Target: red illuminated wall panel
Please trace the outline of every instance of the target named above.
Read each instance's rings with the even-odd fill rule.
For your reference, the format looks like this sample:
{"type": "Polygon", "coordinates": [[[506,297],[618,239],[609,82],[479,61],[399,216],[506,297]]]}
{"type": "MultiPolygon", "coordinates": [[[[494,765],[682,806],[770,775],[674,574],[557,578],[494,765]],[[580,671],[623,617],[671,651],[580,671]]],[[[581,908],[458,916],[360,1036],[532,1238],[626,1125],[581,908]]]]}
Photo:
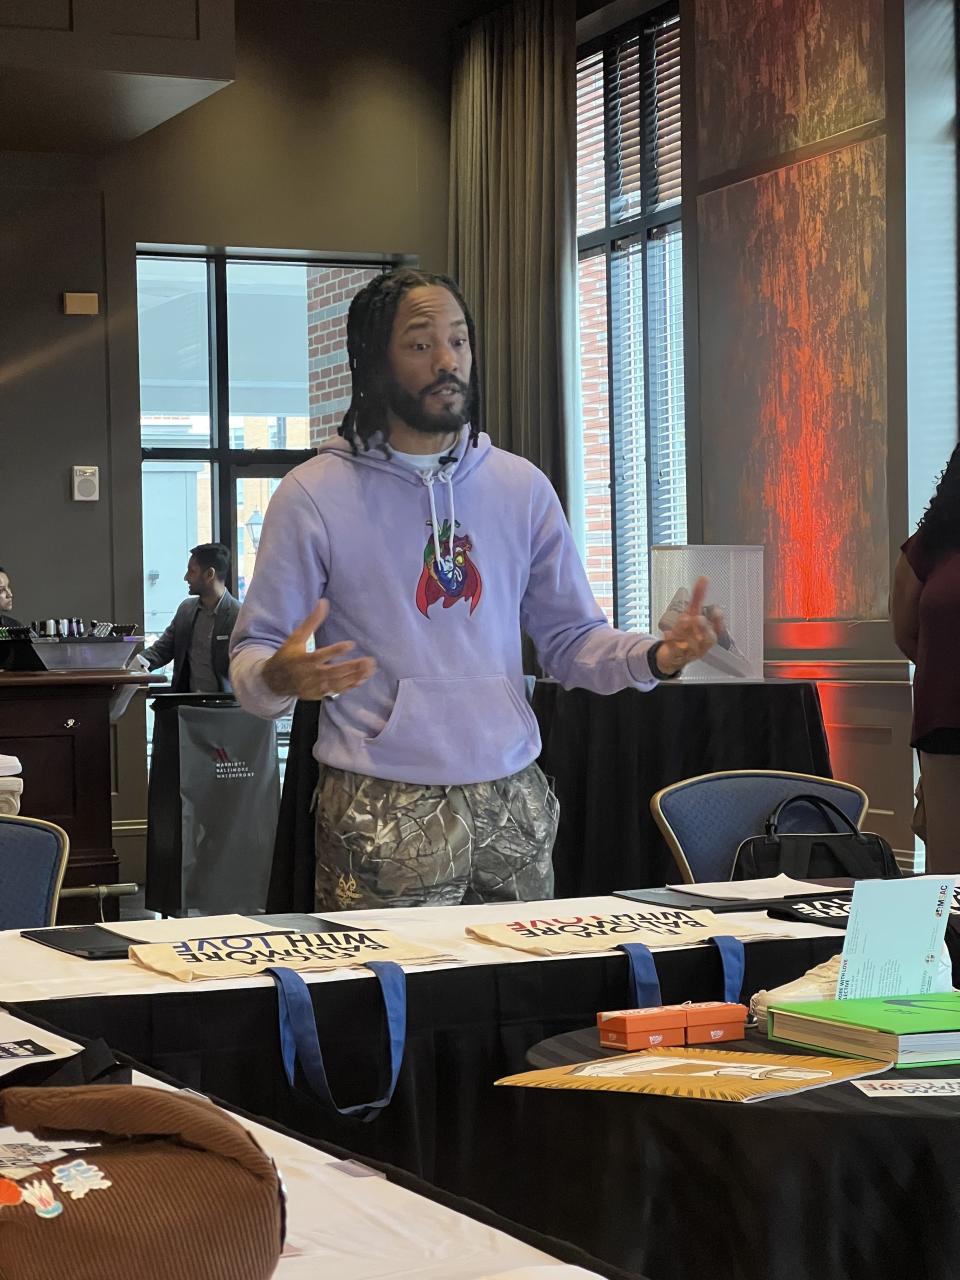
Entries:
{"type": "Polygon", "coordinates": [[[888,584],[888,527],[886,489],[885,140],[878,137],[703,195],[699,203],[701,391],[705,542],[759,542],[766,546],[766,616],[774,618],[878,618],[886,615],[888,584]]]}

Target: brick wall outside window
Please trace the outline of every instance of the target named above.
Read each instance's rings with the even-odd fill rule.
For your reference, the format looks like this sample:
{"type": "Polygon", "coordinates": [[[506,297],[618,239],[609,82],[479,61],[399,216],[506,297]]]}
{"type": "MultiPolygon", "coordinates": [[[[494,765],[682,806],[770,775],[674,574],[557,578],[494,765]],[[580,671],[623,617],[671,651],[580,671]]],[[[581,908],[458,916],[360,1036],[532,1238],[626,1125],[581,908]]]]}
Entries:
{"type": "Polygon", "coordinates": [[[308,266],[307,271],[307,321],[308,325],[310,446],[316,447],[335,436],[350,401],[351,380],[346,354],[346,317],[351,300],[361,287],[380,274],[379,268],[346,268],[335,266],[308,266]]]}
{"type": "MultiPolygon", "coordinates": [[[[607,329],[606,257],[603,253],[580,259],[578,271],[583,454],[586,534],[586,570],[593,592],[611,623],[614,611],[614,569],[612,551],[612,511],[610,481],[610,434],[607,329]]],[[[593,55],[581,64],[577,78],[577,234],[602,229],[606,218],[602,56],[593,55]]]]}
{"type": "Polygon", "coordinates": [[[579,302],[582,420],[586,535],[586,570],[593,592],[609,620],[613,621],[613,599],[612,510],[611,506],[606,277],[605,259],[602,254],[579,262],[579,302]]]}

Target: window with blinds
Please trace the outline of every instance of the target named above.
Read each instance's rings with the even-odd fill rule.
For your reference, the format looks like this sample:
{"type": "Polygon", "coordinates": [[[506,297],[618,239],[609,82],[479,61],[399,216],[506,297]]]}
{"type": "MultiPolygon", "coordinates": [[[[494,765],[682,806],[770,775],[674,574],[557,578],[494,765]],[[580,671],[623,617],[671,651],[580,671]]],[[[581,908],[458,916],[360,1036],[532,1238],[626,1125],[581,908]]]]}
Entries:
{"type": "Polygon", "coordinates": [[[686,493],[682,340],[680,48],[677,9],[672,5],[625,26],[580,51],[577,90],[578,129],[577,184],[580,338],[588,573],[596,596],[612,621],[624,629],[649,629],[649,551],[652,545],[686,541],[686,493]]]}

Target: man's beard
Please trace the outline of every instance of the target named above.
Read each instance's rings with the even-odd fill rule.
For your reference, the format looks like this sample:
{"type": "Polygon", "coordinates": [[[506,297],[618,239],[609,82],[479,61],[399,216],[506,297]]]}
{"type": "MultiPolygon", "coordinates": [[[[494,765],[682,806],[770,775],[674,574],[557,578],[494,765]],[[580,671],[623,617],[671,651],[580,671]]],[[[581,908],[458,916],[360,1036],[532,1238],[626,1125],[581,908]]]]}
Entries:
{"type": "Polygon", "coordinates": [[[469,386],[454,375],[448,375],[439,379],[416,395],[411,394],[391,379],[387,389],[387,398],[390,409],[410,428],[423,434],[444,435],[460,430],[470,420],[471,408],[471,391],[469,386]],[[434,412],[427,408],[427,398],[433,392],[444,386],[451,386],[461,393],[462,403],[459,410],[447,405],[434,412]]]}

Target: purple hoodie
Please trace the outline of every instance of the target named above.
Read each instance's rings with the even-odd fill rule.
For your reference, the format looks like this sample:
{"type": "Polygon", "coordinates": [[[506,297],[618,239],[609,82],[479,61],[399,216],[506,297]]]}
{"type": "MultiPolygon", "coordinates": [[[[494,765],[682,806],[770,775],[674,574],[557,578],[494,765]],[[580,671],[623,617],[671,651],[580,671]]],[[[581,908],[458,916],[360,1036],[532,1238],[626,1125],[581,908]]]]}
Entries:
{"type": "Polygon", "coordinates": [[[646,690],[655,686],[645,655],[654,637],[621,633],[607,624],[595,600],[557,496],[545,476],[525,459],[493,447],[485,433],[472,449],[465,428],[451,453],[458,456],[427,477],[403,461],[372,450],[354,457],[346,443],[338,440],[284,477],[265,515],[254,574],[232,636],[230,678],[242,706],[269,719],[288,713],[295,701],[274,696],[261,677],[262,665],[323,597],[331,611],[315,642],[320,646],[353,639],[357,655],[373,656],[378,668],[367,683],[323,704],[314,756],[327,765],[384,779],[436,785],[468,784],[505,777],[527,767],[540,753],[539,729],[526,697],[521,658],[521,628],[533,639],[543,669],[566,687],[581,687],[605,694],[630,686],[646,690]]]}

